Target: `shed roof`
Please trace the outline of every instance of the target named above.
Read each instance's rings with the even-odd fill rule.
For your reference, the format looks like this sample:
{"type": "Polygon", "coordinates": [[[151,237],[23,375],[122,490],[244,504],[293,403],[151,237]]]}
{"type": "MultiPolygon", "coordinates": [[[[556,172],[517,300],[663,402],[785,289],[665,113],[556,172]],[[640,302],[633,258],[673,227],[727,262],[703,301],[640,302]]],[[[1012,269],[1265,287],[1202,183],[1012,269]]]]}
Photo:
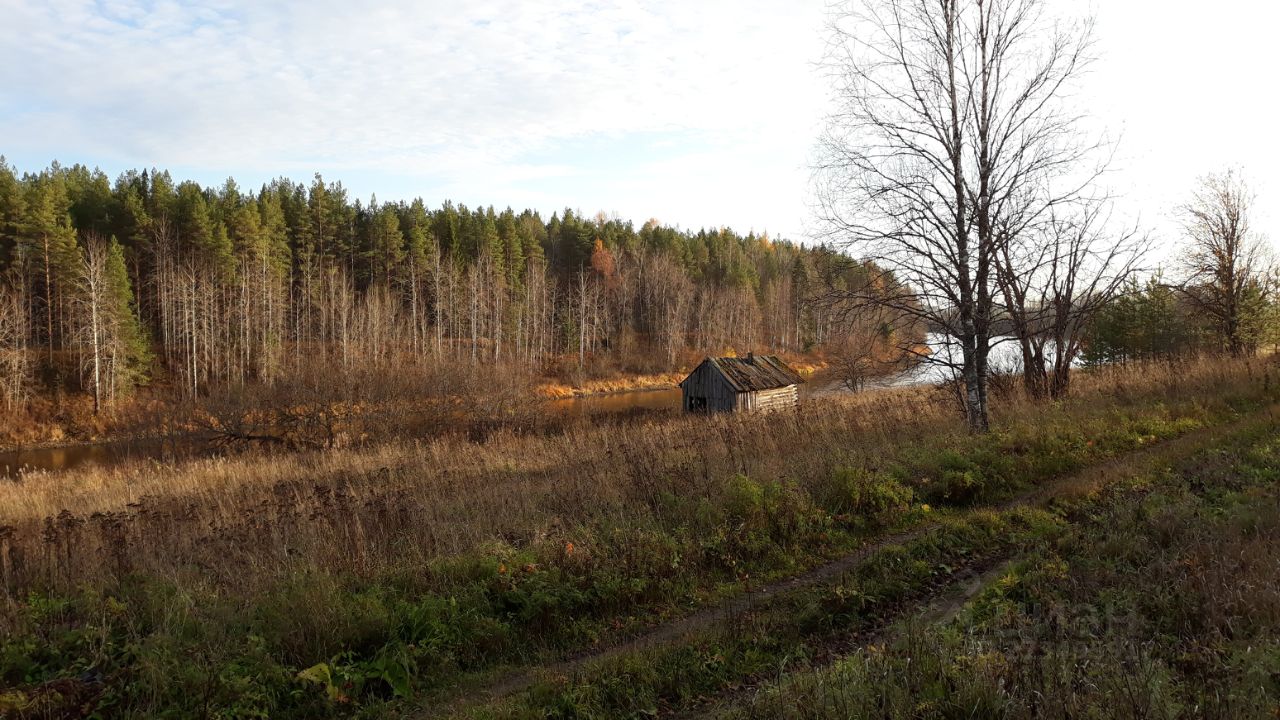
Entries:
{"type": "Polygon", "coordinates": [[[744,357],[734,357],[706,358],[703,364],[709,364],[718,370],[738,392],[751,392],[781,388],[805,382],[798,374],[776,356],[768,355],[748,355],[744,357]]]}

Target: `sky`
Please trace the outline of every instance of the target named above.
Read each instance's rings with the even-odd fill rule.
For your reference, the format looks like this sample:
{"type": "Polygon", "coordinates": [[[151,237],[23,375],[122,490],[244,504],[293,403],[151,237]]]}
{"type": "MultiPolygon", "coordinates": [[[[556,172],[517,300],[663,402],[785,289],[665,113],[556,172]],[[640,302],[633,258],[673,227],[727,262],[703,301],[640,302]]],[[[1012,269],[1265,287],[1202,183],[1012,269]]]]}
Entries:
{"type": "MultiPolygon", "coordinates": [[[[315,172],[343,183],[355,198],[451,200],[471,204],[606,212],[640,223],[650,218],[688,228],[726,226],[803,240],[814,225],[810,201],[810,165],[829,99],[820,68],[828,0],[511,0],[348,2],[101,0],[0,0],[0,153],[21,171],[39,170],[54,160],[100,167],[112,177],[128,168],[166,167],[178,178],[219,185],[228,175],[250,188],[281,175],[306,183],[315,172]]],[[[1242,169],[1258,194],[1258,228],[1275,239],[1277,215],[1268,209],[1280,195],[1280,140],[1276,140],[1274,31],[1280,8],[1253,0],[1108,0],[1049,0],[1058,12],[1092,12],[1097,18],[1098,60],[1076,91],[1094,126],[1120,141],[1110,182],[1125,211],[1172,243],[1178,231],[1170,216],[1200,175],[1230,167],[1242,169]]]]}

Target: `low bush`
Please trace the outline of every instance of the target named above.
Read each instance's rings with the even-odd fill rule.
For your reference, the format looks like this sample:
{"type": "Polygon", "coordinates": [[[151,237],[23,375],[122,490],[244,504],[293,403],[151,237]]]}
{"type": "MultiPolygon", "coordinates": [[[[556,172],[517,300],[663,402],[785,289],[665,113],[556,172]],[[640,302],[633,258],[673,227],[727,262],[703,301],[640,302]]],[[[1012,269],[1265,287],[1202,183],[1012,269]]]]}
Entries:
{"type": "Polygon", "coordinates": [[[893,477],[870,472],[861,468],[841,468],[834,473],[826,489],[823,505],[831,514],[878,522],[885,522],[906,511],[914,500],[914,491],[893,477]]]}

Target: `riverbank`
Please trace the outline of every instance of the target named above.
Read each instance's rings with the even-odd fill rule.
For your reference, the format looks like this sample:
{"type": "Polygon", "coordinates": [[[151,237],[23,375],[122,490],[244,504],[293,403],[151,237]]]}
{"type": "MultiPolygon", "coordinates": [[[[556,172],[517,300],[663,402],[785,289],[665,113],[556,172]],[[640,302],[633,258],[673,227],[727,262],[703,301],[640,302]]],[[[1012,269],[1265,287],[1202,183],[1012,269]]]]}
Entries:
{"type": "Polygon", "coordinates": [[[684,379],[686,373],[676,372],[646,375],[633,375],[587,380],[578,383],[570,384],[560,381],[548,380],[537,385],[534,389],[535,394],[542,399],[553,400],[561,400],[592,397],[633,392],[645,392],[671,389],[684,379]]]}
{"type": "Polygon", "coordinates": [[[57,399],[45,397],[32,398],[21,410],[0,411],[0,452],[61,448],[164,437],[183,434],[175,404],[162,398],[160,393],[144,392],[120,402],[108,412],[94,414],[91,397],[71,394],[57,399]]]}
{"type": "MultiPolygon", "coordinates": [[[[188,420],[184,430],[162,434],[137,432],[126,436],[89,442],[57,442],[0,450],[0,479],[16,477],[22,471],[65,471],[87,466],[108,468],[136,460],[152,460],[169,463],[180,459],[251,450],[262,442],[239,440],[210,432],[207,421],[202,424],[188,420]]],[[[637,390],[570,396],[557,399],[531,399],[528,406],[496,423],[483,423],[486,433],[508,430],[522,432],[560,432],[586,418],[624,422],[637,416],[671,414],[679,410],[679,390],[668,385],[637,390]],[[542,417],[541,421],[525,420],[528,416],[542,417]]],[[[474,423],[455,404],[441,410],[450,421],[441,428],[439,422],[413,419],[428,414],[435,415],[432,410],[409,403],[402,403],[394,407],[381,407],[359,411],[350,408],[330,411],[345,418],[343,438],[352,438],[350,430],[364,418],[387,416],[398,418],[393,428],[381,424],[381,437],[371,437],[365,431],[355,440],[345,440],[345,445],[363,445],[400,439],[428,440],[443,434],[467,433],[474,423]]],[[[277,451],[298,451],[272,443],[277,451]]],[[[268,430],[262,429],[256,434],[269,438],[268,430]]]]}
{"type": "MultiPolygon", "coordinates": [[[[347,438],[374,437],[387,430],[390,418],[432,412],[479,426],[528,425],[540,402],[591,398],[674,389],[701,357],[692,354],[678,359],[676,370],[649,373],[589,364],[587,373],[576,370],[576,358],[558,358],[539,370],[510,362],[503,364],[431,363],[379,369],[333,370],[280,379],[272,385],[250,385],[192,399],[182,399],[176,389],[158,382],[96,414],[87,394],[41,394],[29,399],[21,409],[0,411],[0,453],[74,447],[162,437],[172,438],[200,431],[216,434],[233,426],[261,425],[263,418],[286,411],[285,423],[298,422],[316,427],[350,421],[356,418],[384,415],[374,433],[355,427],[341,433],[347,438]]],[[[802,376],[811,377],[826,366],[821,356],[789,354],[784,357],[802,376]]],[[[324,427],[325,437],[300,439],[304,442],[332,442],[331,428],[324,427]]]]}
{"type": "MultiPolygon", "coordinates": [[[[475,427],[487,432],[509,428],[527,430],[538,425],[538,415],[551,417],[628,414],[678,409],[678,384],[686,375],[685,371],[653,374],[620,374],[575,382],[546,378],[510,389],[499,396],[483,395],[485,404],[460,395],[407,400],[402,396],[367,402],[356,399],[339,403],[288,407],[289,422],[305,414],[329,424],[326,437],[298,438],[304,443],[332,444],[336,436],[343,444],[359,444],[403,437],[423,437],[475,427]],[[361,427],[370,420],[375,427],[361,427]]],[[[11,475],[23,465],[42,470],[64,470],[92,460],[147,454],[128,452],[128,445],[187,444],[193,446],[184,456],[203,455],[211,438],[239,442],[237,435],[271,437],[268,409],[249,399],[219,398],[177,403],[156,399],[156,391],[120,403],[109,413],[94,417],[86,398],[66,401],[59,409],[48,403],[35,405],[23,416],[6,418],[0,426],[10,428],[7,443],[0,432],[0,477],[11,475]]],[[[790,357],[802,376],[811,377],[824,366],[819,358],[790,357]]]]}
{"type": "Polygon", "coordinates": [[[836,398],[768,416],[683,416],[604,427],[585,422],[557,435],[493,434],[478,442],[457,437],[290,455],[287,463],[240,457],[110,471],[68,472],[27,487],[0,487],[5,603],[0,603],[0,680],[27,699],[72,686],[112,703],[108,715],[197,714],[213,710],[286,717],[404,714],[411,697],[439,700],[506,667],[536,667],[642,633],[647,622],[677,619],[735,594],[818,567],[884,537],[1033,490],[1040,484],[1201,430],[1232,423],[1277,399],[1273,371],[1257,363],[1228,362],[1109,369],[1080,376],[1074,398],[1050,405],[1002,397],[991,435],[971,436],[955,420],[949,397],[921,388],[836,398]],[[76,638],[98,637],[90,656],[76,638]],[[92,683],[77,679],[91,666],[92,683]]]}
{"type": "MultiPolygon", "coordinates": [[[[619,393],[664,390],[677,387],[694,367],[702,361],[702,357],[690,355],[679,370],[661,373],[617,373],[604,376],[579,379],[557,378],[546,378],[535,386],[536,395],[548,399],[566,399],[578,397],[593,397],[619,393]]],[[[819,355],[812,354],[780,353],[780,357],[802,377],[807,379],[815,377],[828,367],[827,361],[819,355]]]]}

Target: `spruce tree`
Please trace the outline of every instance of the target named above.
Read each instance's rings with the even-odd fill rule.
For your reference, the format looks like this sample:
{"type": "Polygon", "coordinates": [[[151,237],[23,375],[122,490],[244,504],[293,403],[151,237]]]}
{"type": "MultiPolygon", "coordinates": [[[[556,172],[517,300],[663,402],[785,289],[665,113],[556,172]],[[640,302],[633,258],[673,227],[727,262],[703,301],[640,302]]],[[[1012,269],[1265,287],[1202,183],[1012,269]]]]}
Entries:
{"type": "Polygon", "coordinates": [[[128,272],[123,246],[113,236],[110,241],[106,270],[108,311],[111,315],[117,335],[115,343],[118,353],[117,386],[114,391],[119,395],[146,381],[150,375],[153,359],[148,337],[138,316],[132,285],[128,272]]]}

